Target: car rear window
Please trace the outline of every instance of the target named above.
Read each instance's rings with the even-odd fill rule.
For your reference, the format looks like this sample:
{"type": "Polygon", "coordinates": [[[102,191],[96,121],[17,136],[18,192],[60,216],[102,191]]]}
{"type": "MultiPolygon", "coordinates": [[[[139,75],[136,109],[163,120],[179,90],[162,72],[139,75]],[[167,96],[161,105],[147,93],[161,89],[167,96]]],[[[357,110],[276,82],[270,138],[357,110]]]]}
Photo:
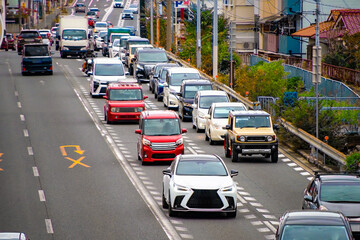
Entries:
{"type": "Polygon", "coordinates": [[[23,38],[37,38],[39,35],[39,33],[34,31],[35,32],[23,32],[19,35],[23,38]]]}
{"type": "Polygon", "coordinates": [[[48,46],[44,45],[40,45],[38,46],[26,46],[25,49],[25,56],[49,56],[48,46]]]}
{"type": "Polygon", "coordinates": [[[330,202],[341,202],[356,203],[360,203],[360,182],[335,182],[331,183],[324,183],[321,185],[320,196],[321,201],[330,202]]]}

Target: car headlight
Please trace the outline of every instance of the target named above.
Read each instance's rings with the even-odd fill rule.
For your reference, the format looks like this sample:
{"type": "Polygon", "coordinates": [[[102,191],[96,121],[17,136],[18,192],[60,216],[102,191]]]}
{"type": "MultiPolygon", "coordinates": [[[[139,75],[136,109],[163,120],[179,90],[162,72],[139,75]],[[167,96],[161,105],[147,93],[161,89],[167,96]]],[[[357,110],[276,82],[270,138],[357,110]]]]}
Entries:
{"type": "Polygon", "coordinates": [[[141,112],[145,109],[143,107],[139,107],[137,108],[136,109],[137,112],[141,112]]]}
{"type": "Polygon", "coordinates": [[[191,189],[185,186],[182,186],[174,183],[174,187],[176,191],[190,191],[191,189]]]}
{"type": "Polygon", "coordinates": [[[111,107],[111,112],[117,113],[115,112],[120,112],[120,108],[116,107],[111,107]]]}
{"type": "Polygon", "coordinates": [[[190,103],[185,103],[184,101],[184,106],[190,108],[192,108],[192,104],[190,103]]]}
{"type": "Polygon", "coordinates": [[[243,142],[247,141],[246,140],[246,137],[244,136],[237,136],[237,140],[243,142]]]}
{"type": "Polygon", "coordinates": [[[272,137],[274,136],[266,136],[266,140],[270,142],[271,140],[272,142],[274,138],[272,137]]]}
{"type": "Polygon", "coordinates": [[[201,118],[205,118],[205,114],[202,112],[198,112],[198,117],[201,118]]]}
{"type": "Polygon", "coordinates": [[[224,187],[220,189],[220,191],[225,192],[232,192],[233,190],[233,186],[232,185],[230,186],[224,187]]]}
{"type": "Polygon", "coordinates": [[[183,144],[183,138],[179,138],[181,139],[179,139],[174,143],[178,146],[183,144]]]}
{"type": "Polygon", "coordinates": [[[325,206],[321,205],[319,208],[319,210],[324,211],[328,211],[328,210],[325,206]]]}
{"type": "Polygon", "coordinates": [[[147,139],[143,138],[142,143],[144,144],[142,145],[151,146],[151,141],[147,139]]]}
{"type": "Polygon", "coordinates": [[[81,50],[87,50],[89,48],[86,46],[80,49],[81,50]]]}
{"type": "Polygon", "coordinates": [[[144,67],[140,65],[137,65],[137,69],[142,70],[144,70],[144,67]]]}

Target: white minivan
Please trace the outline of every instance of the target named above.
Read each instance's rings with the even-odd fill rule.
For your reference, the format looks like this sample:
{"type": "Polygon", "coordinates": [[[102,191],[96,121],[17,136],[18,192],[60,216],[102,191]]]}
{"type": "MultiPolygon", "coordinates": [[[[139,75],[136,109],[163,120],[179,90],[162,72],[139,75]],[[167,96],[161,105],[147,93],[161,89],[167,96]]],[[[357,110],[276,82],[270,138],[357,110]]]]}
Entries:
{"type": "Polygon", "coordinates": [[[180,89],[182,81],[186,79],[201,79],[201,76],[198,70],[193,68],[181,67],[174,67],[169,69],[168,69],[163,87],[163,102],[165,107],[172,110],[178,110],[178,94],[180,93],[180,89]]]}
{"type": "Polygon", "coordinates": [[[221,102],[230,102],[229,98],[226,92],[219,90],[208,90],[204,91],[198,91],[195,96],[194,103],[192,106],[193,110],[192,115],[192,120],[193,128],[197,130],[197,132],[201,132],[200,131],[205,129],[206,118],[205,117],[208,113],[208,111],[212,103],[221,102]]]}
{"type": "Polygon", "coordinates": [[[92,97],[99,96],[104,96],[106,92],[107,86],[110,83],[122,82],[126,82],[137,83],[136,79],[125,77],[130,74],[125,71],[122,61],[118,58],[94,58],[93,66],[90,78],[90,94],[92,97]]]}

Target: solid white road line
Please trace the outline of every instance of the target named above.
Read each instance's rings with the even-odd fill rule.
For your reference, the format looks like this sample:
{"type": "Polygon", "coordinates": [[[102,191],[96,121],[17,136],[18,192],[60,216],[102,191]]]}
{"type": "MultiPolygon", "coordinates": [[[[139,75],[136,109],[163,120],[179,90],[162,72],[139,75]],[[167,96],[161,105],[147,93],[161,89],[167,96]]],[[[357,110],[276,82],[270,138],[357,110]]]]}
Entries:
{"type": "Polygon", "coordinates": [[[54,232],[52,225],[51,219],[45,219],[46,229],[47,229],[47,233],[51,234],[55,233],[54,232]]]}
{"type": "Polygon", "coordinates": [[[41,202],[45,202],[46,201],[44,191],[42,190],[38,190],[39,198],[41,202]]]}
{"type": "Polygon", "coordinates": [[[36,177],[40,177],[39,176],[38,168],[36,167],[32,167],[34,176],[36,177]]]}
{"type": "Polygon", "coordinates": [[[34,155],[32,147],[27,147],[28,154],[31,156],[34,155]]]}
{"type": "Polygon", "coordinates": [[[29,137],[29,134],[27,129],[25,129],[23,130],[24,136],[25,137],[29,137]]]}

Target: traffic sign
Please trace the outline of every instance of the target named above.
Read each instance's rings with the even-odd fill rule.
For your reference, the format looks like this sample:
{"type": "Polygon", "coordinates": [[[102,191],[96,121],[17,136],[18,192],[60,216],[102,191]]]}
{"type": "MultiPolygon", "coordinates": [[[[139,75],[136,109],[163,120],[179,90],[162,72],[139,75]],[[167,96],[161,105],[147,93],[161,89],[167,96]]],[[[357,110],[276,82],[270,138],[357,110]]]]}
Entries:
{"type": "Polygon", "coordinates": [[[174,1],[175,6],[173,7],[178,8],[188,8],[189,2],[189,0],[185,0],[187,1],[174,1]]]}

